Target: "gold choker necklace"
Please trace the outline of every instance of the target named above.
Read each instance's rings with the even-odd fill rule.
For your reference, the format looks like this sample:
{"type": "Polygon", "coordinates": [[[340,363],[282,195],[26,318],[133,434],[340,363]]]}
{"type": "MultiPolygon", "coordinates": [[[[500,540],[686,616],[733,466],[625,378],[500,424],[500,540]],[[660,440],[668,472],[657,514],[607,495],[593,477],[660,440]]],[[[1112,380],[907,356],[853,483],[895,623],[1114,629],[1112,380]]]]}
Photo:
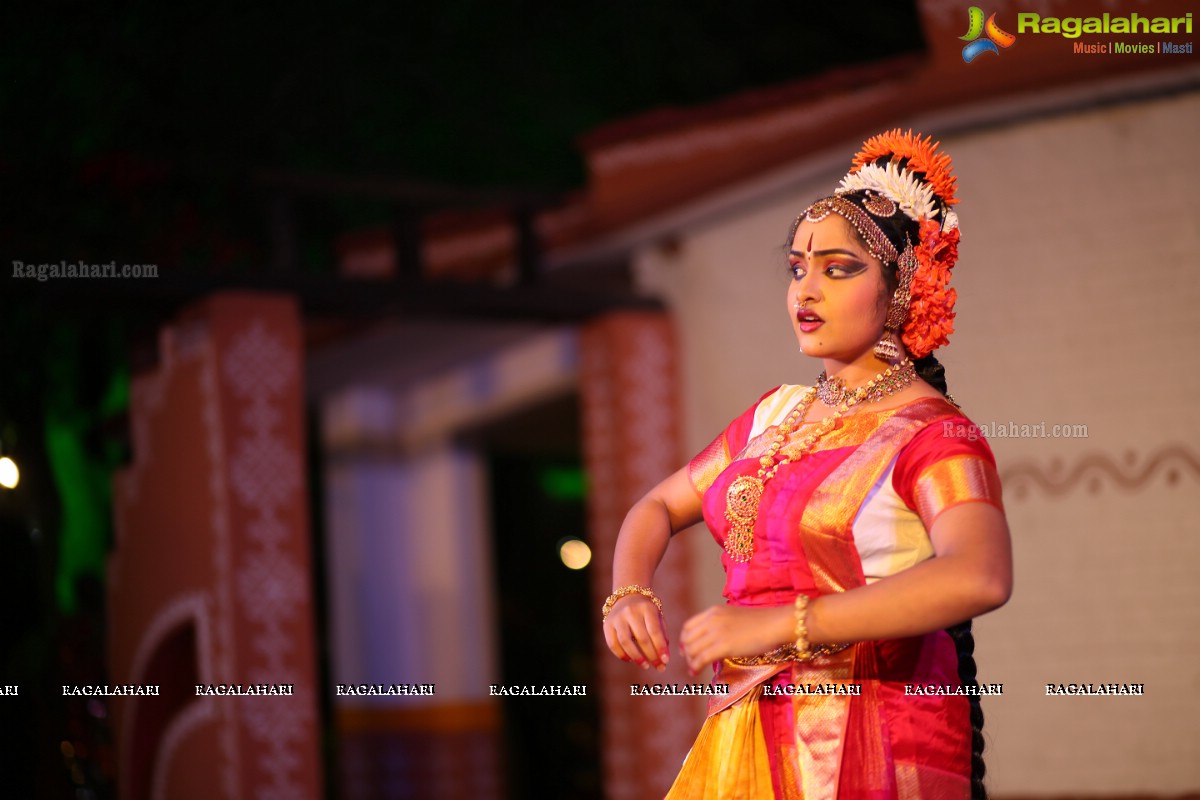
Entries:
{"type": "Polygon", "coordinates": [[[743,475],[732,482],[727,491],[727,505],[725,516],[730,524],[724,548],[732,560],[741,563],[749,561],[754,553],[754,530],[765,483],[772,478],[780,467],[809,453],[819,439],[831,430],[839,419],[851,408],[859,404],[875,402],[892,395],[914,382],[916,373],[911,360],[905,359],[856,390],[847,390],[841,379],[828,379],[824,372],[818,378],[817,386],[806,390],[798,403],[780,425],[769,449],[761,456],[757,476],[743,475]],[[779,453],[791,433],[803,419],[818,395],[825,405],[836,406],[836,410],[819,424],[816,429],[803,438],[794,450],[780,457],[779,453]]]}
{"type": "Polygon", "coordinates": [[[837,407],[846,402],[848,407],[862,401],[874,402],[892,394],[913,382],[915,378],[915,368],[910,359],[906,358],[883,373],[877,374],[873,380],[855,390],[849,390],[842,378],[829,378],[824,370],[817,378],[817,398],[824,404],[830,407],[837,407]]]}

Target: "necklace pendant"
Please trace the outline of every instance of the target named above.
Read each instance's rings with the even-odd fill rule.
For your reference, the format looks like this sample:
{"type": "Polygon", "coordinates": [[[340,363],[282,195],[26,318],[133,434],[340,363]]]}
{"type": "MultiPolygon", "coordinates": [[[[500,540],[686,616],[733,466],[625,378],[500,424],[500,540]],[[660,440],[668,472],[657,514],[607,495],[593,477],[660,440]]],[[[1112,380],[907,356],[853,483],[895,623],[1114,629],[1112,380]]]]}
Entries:
{"type": "Polygon", "coordinates": [[[758,511],[764,488],[764,481],[756,476],[742,475],[732,482],[727,491],[727,504],[725,515],[730,524],[725,543],[725,550],[732,560],[741,563],[749,561],[754,551],[753,533],[758,511]]]}
{"type": "Polygon", "coordinates": [[[818,376],[817,387],[817,395],[823,404],[830,407],[835,407],[841,404],[846,397],[847,389],[845,382],[839,378],[830,378],[823,372],[818,376]]]}

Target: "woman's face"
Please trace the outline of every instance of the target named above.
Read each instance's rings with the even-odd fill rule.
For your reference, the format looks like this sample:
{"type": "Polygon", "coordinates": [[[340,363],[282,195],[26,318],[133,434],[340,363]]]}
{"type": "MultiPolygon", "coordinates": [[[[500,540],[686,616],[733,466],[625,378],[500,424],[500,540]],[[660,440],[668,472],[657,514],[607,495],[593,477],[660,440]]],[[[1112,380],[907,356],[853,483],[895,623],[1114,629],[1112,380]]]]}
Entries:
{"type": "Polygon", "coordinates": [[[802,221],[797,230],[788,255],[793,275],[787,295],[787,306],[801,350],[808,356],[850,363],[871,354],[882,333],[887,309],[887,295],[881,262],[869,253],[847,221],[835,214],[830,214],[819,222],[802,221]]]}

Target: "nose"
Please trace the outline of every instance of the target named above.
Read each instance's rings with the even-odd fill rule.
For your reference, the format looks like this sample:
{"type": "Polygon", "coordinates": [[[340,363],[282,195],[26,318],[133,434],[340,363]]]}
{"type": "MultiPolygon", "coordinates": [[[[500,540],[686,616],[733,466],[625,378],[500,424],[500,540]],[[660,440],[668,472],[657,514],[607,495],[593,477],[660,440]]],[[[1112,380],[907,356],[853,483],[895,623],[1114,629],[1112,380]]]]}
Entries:
{"type": "Polygon", "coordinates": [[[793,278],[792,295],[796,305],[811,304],[820,300],[821,296],[819,277],[813,270],[809,270],[804,276],[798,279],[793,278]]]}

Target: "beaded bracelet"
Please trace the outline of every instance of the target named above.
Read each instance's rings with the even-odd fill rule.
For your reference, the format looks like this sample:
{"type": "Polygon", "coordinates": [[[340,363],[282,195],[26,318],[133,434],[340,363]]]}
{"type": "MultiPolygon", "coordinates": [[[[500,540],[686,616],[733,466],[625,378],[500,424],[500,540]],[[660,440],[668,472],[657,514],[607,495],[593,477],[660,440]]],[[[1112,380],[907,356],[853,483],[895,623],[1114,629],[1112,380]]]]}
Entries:
{"type": "Polygon", "coordinates": [[[639,594],[648,598],[657,606],[660,614],[664,613],[662,603],[650,589],[637,584],[632,584],[619,588],[609,595],[602,607],[602,622],[606,620],[610,612],[617,601],[631,594],[639,594]]]}

